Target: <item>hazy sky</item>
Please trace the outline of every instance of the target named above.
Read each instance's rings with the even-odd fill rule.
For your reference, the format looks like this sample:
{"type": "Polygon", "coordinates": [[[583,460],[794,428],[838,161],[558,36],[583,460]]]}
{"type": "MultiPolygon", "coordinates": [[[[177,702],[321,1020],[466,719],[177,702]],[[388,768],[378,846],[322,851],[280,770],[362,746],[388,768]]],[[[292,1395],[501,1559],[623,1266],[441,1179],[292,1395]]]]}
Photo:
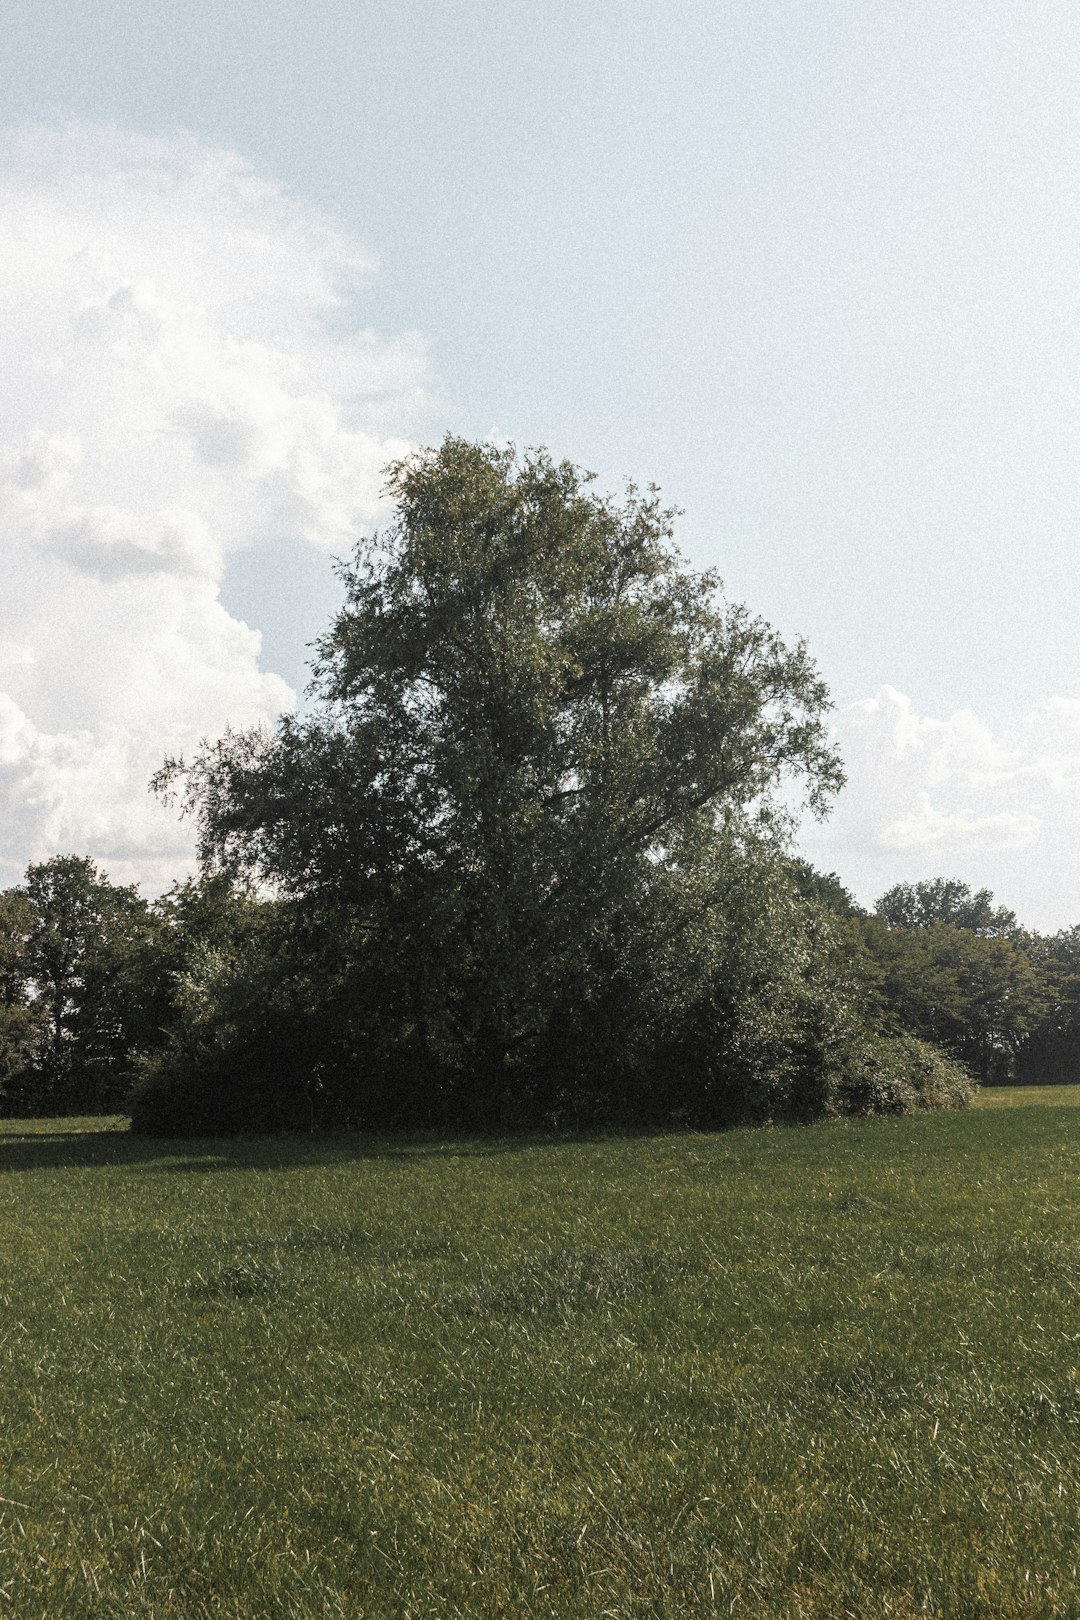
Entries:
{"type": "Polygon", "coordinates": [[[682,546],[788,636],[805,635],[832,689],[851,782],[827,828],[807,834],[806,850],[870,900],[896,879],[948,874],[990,886],[1034,926],[1080,922],[1080,570],[1080,8],[1063,0],[744,0],[574,0],[574,4],[424,0],[179,0],[169,9],[141,0],[7,0],[0,81],[0,528],[7,559],[0,611],[0,882],[57,848],[92,852],[113,875],[162,883],[188,859],[190,836],[144,794],[163,748],[276,714],[304,681],[304,650],[336,600],[328,559],[379,518],[380,465],[404,448],[454,430],[543,444],[595,470],[606,487],[654,479],[683,510],[682,546]]]}

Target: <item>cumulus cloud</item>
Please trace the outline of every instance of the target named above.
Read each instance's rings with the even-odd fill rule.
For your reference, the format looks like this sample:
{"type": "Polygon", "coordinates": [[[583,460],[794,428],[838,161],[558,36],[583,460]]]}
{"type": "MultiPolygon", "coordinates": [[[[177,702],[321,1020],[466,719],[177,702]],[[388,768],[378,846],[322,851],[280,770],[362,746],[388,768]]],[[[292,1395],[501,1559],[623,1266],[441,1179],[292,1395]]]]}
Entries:
{"type": "Polygon", "coordinates": [[[1050,698],[1011,728],[996,731],[967,709],[942,718],[920,715],[907,695],[885,685],[874,695],[851,705],[838,716],[836,734],[850,778],[828,825],[804,831],[802,843],[811,860],[841,872],[867,902],[893,883],[940,875],[957,876],[978,886],[990,886],[1032,926],[1054,929],[1080,920],[1080,701],[1050,698]]]}
{"type": "Polygon", "coordinates": [[[357,243],[237,157],[187,136],[159,140],[99,126],[0,132],[0,531],[5,587],[0,596],[0,882],[17,878],[27,860],[62,850],[89,851],[119,877],[167,882],[190,858],[190,832],[147,796],[146,782],[164,755],[233,726],[268,721],[294,701],[284,681],[259,666],[260,635],[224,609],[218,591],[229,552],[288,536],[330,553],[345,550],[380,517],[382,468],[407,450],[427,408],[429,380],[423,344],[414,333],[385,341],[350,320],[358,288],[373,266],[357,243]]]}
{"type": "Polygon", "coordinates": [[[70,512],[48,529],[48,551],[74,568],[107,583],[142,574],[169,573],[217,579],[222,567],[221,551],[197,515],[183,511],[162,511],[143,517],[121,507],[70,512]]]}

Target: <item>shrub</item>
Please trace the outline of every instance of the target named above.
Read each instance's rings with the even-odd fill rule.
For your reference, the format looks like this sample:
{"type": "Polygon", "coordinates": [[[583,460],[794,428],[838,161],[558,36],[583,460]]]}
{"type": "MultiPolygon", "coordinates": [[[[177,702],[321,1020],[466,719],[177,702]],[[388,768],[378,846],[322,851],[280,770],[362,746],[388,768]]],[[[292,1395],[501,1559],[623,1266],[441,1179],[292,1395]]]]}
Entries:
{"type": "Polygon", "coordinates": [[[545,1021],[492,1085],[475,1065],[429,1043],[423,1052],[390,996],[382,997],[386,969],[377,950],[306,925],[296,907],[266,906],[246,914],[234,936],[197,950],[181,978],[176,1014],[163,1050],[149,1062],[131,1100],[134,1131],[148,1135],[198,1135],[305,1128],[445,1128],[477,1131],[536,1126],[715,1127],[960,1105],[971,1093],[967,1071],[919,1039],[879,1034],[861,960],[843,923],[804,900],[769,854],[746,846],[732,854],[725,906],[705,916],[693,933],[648,950],[611,952],[588,980],[555,985],[545,1021]]]}
{"type": "Polygon", "coordinates": [[[968,1106],[974,1094],[974,1082],[965,1066],[925,1040],[909,1034],[877,1035],[854,1047],[834,1078],[827,1112],[836,1115],[904,1114],[924,1109],[957,1108],[968,1106]]]}
{"type": "Polygon", "coordinates": [[[263,918],[253,915],[228,940],[202,943],[179,976],[173,1017],[162,1048],[145,1060],[129,1100],[133,1131],[139,1134],[185,1136],[301,1128],[312,1124],[308,1073],[297,1013],[266,937],[269,931],[263,918]]]}

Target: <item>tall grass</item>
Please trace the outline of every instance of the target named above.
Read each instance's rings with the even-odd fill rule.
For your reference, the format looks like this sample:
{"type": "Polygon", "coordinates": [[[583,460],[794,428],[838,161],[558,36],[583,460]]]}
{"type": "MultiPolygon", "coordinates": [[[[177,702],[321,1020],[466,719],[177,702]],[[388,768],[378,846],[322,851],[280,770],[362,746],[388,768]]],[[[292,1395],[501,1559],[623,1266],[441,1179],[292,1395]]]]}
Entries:
{"type": "Polygon", "coordinates": [[[1042,1105],[799,1129],[588,1141],[374,1141],[343,1137],[167,1144],[139,1140],[95,1122],[3,1122],[0,1134],[0,1617],[208,1617],[672,1617],[1066,1617],[1080,1614],[1077,1154],[1080,1114],[1060,1088],[1042,1105]]]}

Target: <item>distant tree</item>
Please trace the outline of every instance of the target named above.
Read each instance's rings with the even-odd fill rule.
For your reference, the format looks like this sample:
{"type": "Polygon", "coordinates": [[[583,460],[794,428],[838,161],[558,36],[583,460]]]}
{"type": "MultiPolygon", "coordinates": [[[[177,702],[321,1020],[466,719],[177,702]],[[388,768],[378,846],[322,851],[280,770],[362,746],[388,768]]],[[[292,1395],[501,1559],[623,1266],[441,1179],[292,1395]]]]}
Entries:
{"type": "Polygon", "coordinates": [[[879,916],[864,923],[864,939],[880,970],[882,1003],[895,1028],[912,1032],[944,1048],[965,1063],[982,1082],[1009,1080],[1015,1071],[1018,1054],[1046,1015],[1048,1004],[1046,979],[1034,963],[1024,940],[984,934],[940,920],[923,926],[884,926],[879,916]]]}
{"type": "MultiPolygon", "coordinates": [[[[310,1027],[312,1062],[326,1077],[348,1071],[356,1110],[475,1119],[655,1106],[681,1088],[689,1114],[720,1110],[753,1071],[760,1094],[739,1106],[783,1112],[825,1047],[808,1044],[815,957],[833,951],[831,930],[797,902],[783,852],[779,787],[794,780],[820,810],[842,778],[825,726],[827,695],[807,654],[720,597],[715,578],[688,570],[671,545],[671,518],[651,491],[619,505],[592,494],[586,477],[569,464],[451,439],[390,469],[395,525],[342,571],[348,602],[317,650],[312,706],[268,733],[230,734],[189,763],[169,762],[158,781],[196,813],[206,869],[246,875],[279,896],[278,937],[307,943],[275,951],[281,1004],[296,1012],[327,994],[310,1027]],[[756,1070],[737,1058],[754,1048],[756,1070]]],[[[222,1019],[235,1022],[237,999],[222,987],[222,1019]]]]}
{"type": "Polygon", "coordinates": [[[1080,1081],[1080,925],[1051,936],[1033,936],[1029,942],[1029,954],[1044,986],[1045,1008],[1043,1016],[1024,1041],[1017,1055],[1017,1078],[1023,1082],[1045,1084],[1080,1081]]]}
{"type": "Polygon", "coordinates": [[[938,878],[911,884],[897,884],[880,897],[875,906],[875,913],[890,927],[913,929],[944,923],[985,938],[1012,938],[1021,933],[1015,914],[1006,907],[995,907],[993,894],[985,888],[973,893],[967,884],[955,879],[938,878]]]}
{"type": "Polygon", "coordinates": [[[27,945],[33,925],[33,914],[25,895],[15,888],[0,893],[0,1113],[5,1112],[13,1096],[18,1093],[31,1060],[38,1018],[32,998],[27,955],[27,945]]]}
{"type": "Polygon", "coordinates": [[[8,1107],[27,1112],[111,1111],[122,1106],[133,1077],[136,1056],[153,1041],[155,1011],[162,999],[156,982],[155,923],[149,908],[136,889],[112,885],[89,859],[71,855],[30,866],[15,901],[21,920],[17,974],[32,1025],[25,1062],[8,1086],[8,1107]]]}

